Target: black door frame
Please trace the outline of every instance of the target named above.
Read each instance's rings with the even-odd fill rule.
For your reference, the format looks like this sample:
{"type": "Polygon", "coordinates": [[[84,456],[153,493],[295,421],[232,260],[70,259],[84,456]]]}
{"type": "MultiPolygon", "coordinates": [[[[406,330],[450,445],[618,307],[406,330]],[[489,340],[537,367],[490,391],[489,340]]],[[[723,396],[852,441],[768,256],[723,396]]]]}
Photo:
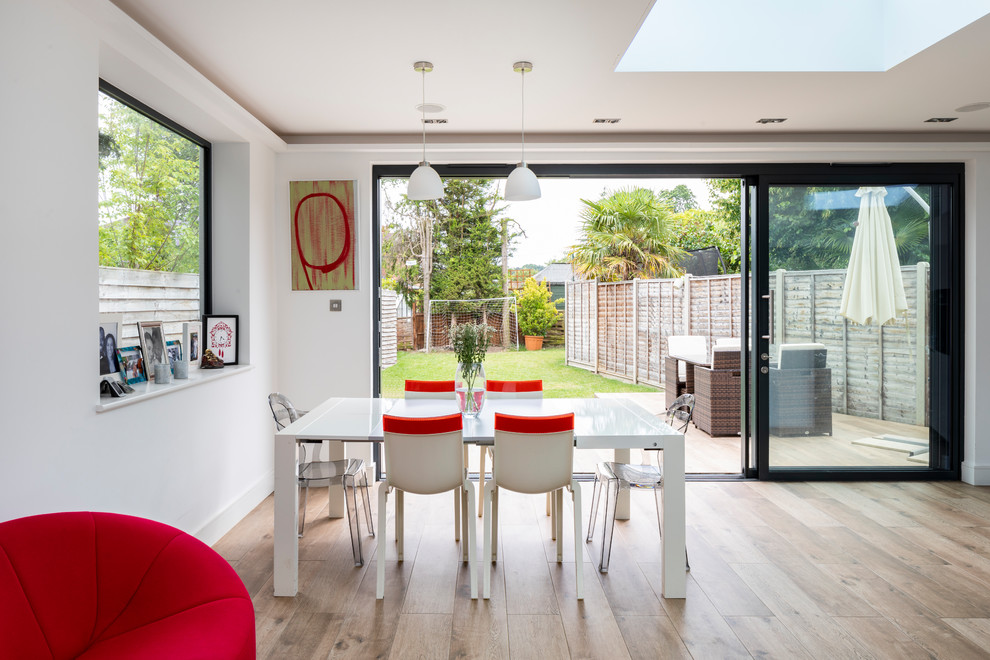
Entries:
{"type": "MultiPolygon", "coordinates": [[[[740,336],[744,346],[757,346],[758,351],[743,351],[742,368],[749,378],[743,379],[741,453],[741,477],[765,480],[902,480],[960,479],[963,442],[964,287],[963,246],[964,227],[963,204],[963,163],[896,163],[884,164],[806,163],[686,164],[530,164],[540,178],[731,178],[742,180],[741,211],[742,273],[769,273],[768,254],[759,246],[766,238],[769,224],[768,193],[769,185],[834,184],[894,184],[907,182],[948,186],[947,199],[940,199],[942,212],[938,222],[932,217],[931,324],[930,355],[932,376],[930,406],[933,442],[945,458],[943,468],[868,468],[768,469],[768,379],[760,377],[757,356],[768,349],[766,304],[761,296],[768,293],[768,276],[752,278],[755,287],[741,287],[744,319],[740,336]],[[757,322],[753,331],[745,320],[747,314],[757,322]],[[944,376],[936,383],[936,373],[944,376]]],[[[380,202],[380,178],[409,177],[416,165],[373,165],[372,170],[372,281],[376,282],[373,299],[373,395],[381,394],[380,361],[380,202]]],[[[432,165],[442,177],[506,178],[514,166],[499,164],[432,165]]]]}
{"type": "Polygon", "coordinates": [[[747,367],[753,387],[751,441],[755,439],[755,463],[747,466],[761,480],[958,480],[961,474],[963,418],[964,311],[963,212],[963,165],[958,163],[909,163],[901,164],[865,165],[860,164],[800,165],[770,168],[756,177],[755,214],[749,212],[752,232],[752,281],[753,355],[747,367]],[[769,256],[766,249],[770,221],[769,190],[771,186],[808,185],[896,185],[906,183],[933,185],[931,229],[931,270],[929,358],[930,362],[930,439],[936,466],[900,467],[817,467],[772,468],[769,464],[769,377],[760,371],[764,363],[760,356],[769,352],[769,256]]]}

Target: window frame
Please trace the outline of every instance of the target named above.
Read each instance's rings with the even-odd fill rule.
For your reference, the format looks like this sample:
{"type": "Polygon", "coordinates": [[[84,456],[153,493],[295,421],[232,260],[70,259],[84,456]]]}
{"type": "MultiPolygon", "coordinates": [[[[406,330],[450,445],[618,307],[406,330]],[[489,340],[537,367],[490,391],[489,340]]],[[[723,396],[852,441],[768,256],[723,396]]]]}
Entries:
{"type": "Polygon", "coordinates": [[[201,195],[200,242],[200,307],[201,315],[213,313],[212,262],[212,169],[211,143],[193,132],[103,79],[99,78],[98,91],[110,97],[151,120],[156,122],[197,145],[202,149],[201,195]]]}

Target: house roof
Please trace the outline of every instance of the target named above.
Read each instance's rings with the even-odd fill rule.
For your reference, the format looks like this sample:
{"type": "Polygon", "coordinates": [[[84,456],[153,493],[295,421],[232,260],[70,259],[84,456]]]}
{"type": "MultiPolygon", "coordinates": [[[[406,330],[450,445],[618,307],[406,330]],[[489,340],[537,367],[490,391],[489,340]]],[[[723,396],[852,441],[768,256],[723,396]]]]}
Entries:
{"type": "Polygon", "coordinates": [[[546,281],[552,284],[565,283],[581,280],[574,272],[572,264],[566,263],[551,263],[533,276],[536,281],[546,281]]]}
{"type": "MultiPolygon", "coordinates": [[[[654,3],[649,0],[504,0],[500,4],[436,0],[339,3],[322,0],[243,3],[237,0],[112,0],[122,10],[288,142],[417,143],[422,139],[420,105],[425,85],[426,100],[447,108],[433,117],[447,119],[448,124],[428,126],[428,143],[486,142],[506,144],[506,162],[512,162],[521,132],[522,77],[511,68],[517,60],[531,60],[534,70],[525,76],[525,123],[527,142],[637,142],[650,139],[700,140],[739,135],[770,141],[825,134],[853,140],[862,135],[891,134],[963,139],[990,135],[990,110],[957,113],[956,108],[990,99],[990,16],[984,16],[889,69],[871,72],[734,72],[720,71],[616,72],[616,68],[654,3]],[[424,78],[412,68],[416,60],[430,60],[436,68],[424,78]],[[958,117],[952,123],[924,123],[931,117],[958,117]],[[783,124],[758,124],[760,118],[788,118],[783,124]],[[622,119],[618,124],[594,124],[595,119],[622,119]]],[[[851,37],[839,25],[826,43],[843,50],[851,37]]],[[[680,29],[699,34],[709,29],[703,24],[680,29]]],[[[774,12],[764,12],[764,21],[774,21],[774,12]]]]}

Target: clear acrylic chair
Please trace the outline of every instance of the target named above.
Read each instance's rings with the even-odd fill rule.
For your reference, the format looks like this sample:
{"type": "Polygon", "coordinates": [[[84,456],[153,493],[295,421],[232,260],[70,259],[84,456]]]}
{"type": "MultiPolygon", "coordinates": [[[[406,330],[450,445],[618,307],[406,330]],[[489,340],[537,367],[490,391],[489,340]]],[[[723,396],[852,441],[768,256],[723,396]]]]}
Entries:
{"type": "MultiPolygon", "coordinates": [[[[395,523],[398,561],[403,561],[404,529],[404,492],[426,495],[443,493],[452,490],[466,495],[467,505],[473,509],[475,496],[473,484],[466,477],[463,460],[462,418],[460,412],[450,415],[425,418],[407,418],[383,415],[384,450],[387,469],[385,477],[379,486],[379,527],[376,598],[384,598],[387,500],[390,492],[395,489],[395,523]]],[[[475,565],[475,524],[467,525],[466,539],[468,568],[470,575],[471,598],[476,599],[478,594],[475,565]]]]}
{"type": "MultiPolygon", "coordinates": [[[[560,505],[562,501],[562,489],[566,488],[571,491],[573,500],[576,591],[578,600],[583,600],[583,550],[579,541],[582,535],[581,490],[573,476],[574,413],[541,417],[518,416],[495,413],[493,473],[484,490],[484,537],[481,567],[483,572],[483,598],[490,598],[492,566],[487,562],[495,560],[491,545],[498,525],[493,515],[499,487],[525,494],[556,492],[555,505],[558,511],[554,524],[561,526],[560,505]]],[[[562,529],[556,529],[557,561],[562,562],[562,529]]]]}
{"type": "MultiPolygon", "coordinates": [[[[593,537],[600,500],[603,495],[606,499],[606,508],[603,518],[603,533],[599,569],[603,574],[608,572],[615,518],[616,505],[619,491],[633,489],[648,489],[654,492],[658,524],[662,542],[662,522],[663,474],[661,465],[645,464],[639,465],[611,462],[600,462],[596,468],[596,478],[593,491],[589,524],[586,542],[590,543],[593,537]]],[[[693,394],[684,394],[676,399],[668,408],[666,414],[666,423],[681,433],[685,432],[691,420],[695,401],[693,394]]],[[[659,452],[644,450],[644,454],[652,456],[659,452]]],[[[685,551],[688,570],[691,570],[685,551]]]]}
{"type": "MultiPolygon", "coordinates": [[[[300,490],[300,503],[298,537],[303,537],[309,489],[310,485],[331,487],[338,485],[343,486],[355,565],[363,565],[363,555],[360,540],[360,524],[357,512],[357,490],[359,486],[363,493],[363,504],[370,537],[375,535],[370,506],[369,487],[364,460],[354,458],[331,461],[310,460],[310,452],[317,458],[322,447],[322,441],[303,441],[298,442],[300,454],[297,478],[300,490]]],[[[277,430],[281,430],[304,415],[307,411],[298,411],[287,397],[276,391],[268,397],[277,430]]]]}

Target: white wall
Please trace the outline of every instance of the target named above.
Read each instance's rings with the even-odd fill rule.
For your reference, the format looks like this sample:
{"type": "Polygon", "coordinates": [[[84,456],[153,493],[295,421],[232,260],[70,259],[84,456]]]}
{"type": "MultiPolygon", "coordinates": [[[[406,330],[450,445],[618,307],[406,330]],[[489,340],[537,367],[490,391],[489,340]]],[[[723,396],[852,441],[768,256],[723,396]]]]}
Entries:
{"type": "MultiPolygon", "coordinates": [[[[280,344],[279,381],[282,391],[302,397],[304,406],[311,406],[328,396],[364,396],[370,392],[372,363],[371,326],[372,287],[370,267],[372,165],[377,164],[415,163],[420,159],[417,145],[337,145],[295,144],[276,156],[275,239],[280,344]],[[288,181],[330,179],[357,179],[358,201],[358,292],[289,292],[290,249],[289,238],[288,181]],[[328,309],[329,298],[343,298],[343,312],[331,314],[328,309]]],[[[986,438],[990,411],[985,403],[990,397],[990,348],[978,339],[982,330],[990,327],[990,309],[977,283],[990,279],[990,260],[983,258],[980,246],[990,244],[986,220],[990,207],[990,143],[862,142],[821,142],[770,143],[673,142],[648,144],[526,144],[529,163],[650,163],[867,162],[964,162],[966,167],[966,358],[963,480],[990,486],[990,442],[986,438]]],[[[438,144],[435,139],[430,142],[428,158],[435,163],[514,163],[517,159],[517,145],[475,144],[438,144]]]]}
{"type": "Polygon", "coordinates": [[[272,425],[264,397],[274,388],[275,302],[269,278],[273,269],[272,230],[274,151],[282,142],[106,1],[12,0],[0,7],[0,84],[4,100],[0,106],[5,148],[0,160],[0,220],[4,229],[0,249],[0,306],[7,315],[0,320],[0,342],[7,347],[0,383],[0,520],[56,510],[105,510],[138,515],[169,523],[212,542],[272,490],[272,425]],[[233,376],[100,414],[94,344],[98,310],[97,261],[97,85],[100,75],[209,140],[221,142],[215,205],[228,211],[215,228],[214,262],[222,269],[215,309],[238,314],[250,333],[242,336],[242,350],[255,368],[233,376]]]}

